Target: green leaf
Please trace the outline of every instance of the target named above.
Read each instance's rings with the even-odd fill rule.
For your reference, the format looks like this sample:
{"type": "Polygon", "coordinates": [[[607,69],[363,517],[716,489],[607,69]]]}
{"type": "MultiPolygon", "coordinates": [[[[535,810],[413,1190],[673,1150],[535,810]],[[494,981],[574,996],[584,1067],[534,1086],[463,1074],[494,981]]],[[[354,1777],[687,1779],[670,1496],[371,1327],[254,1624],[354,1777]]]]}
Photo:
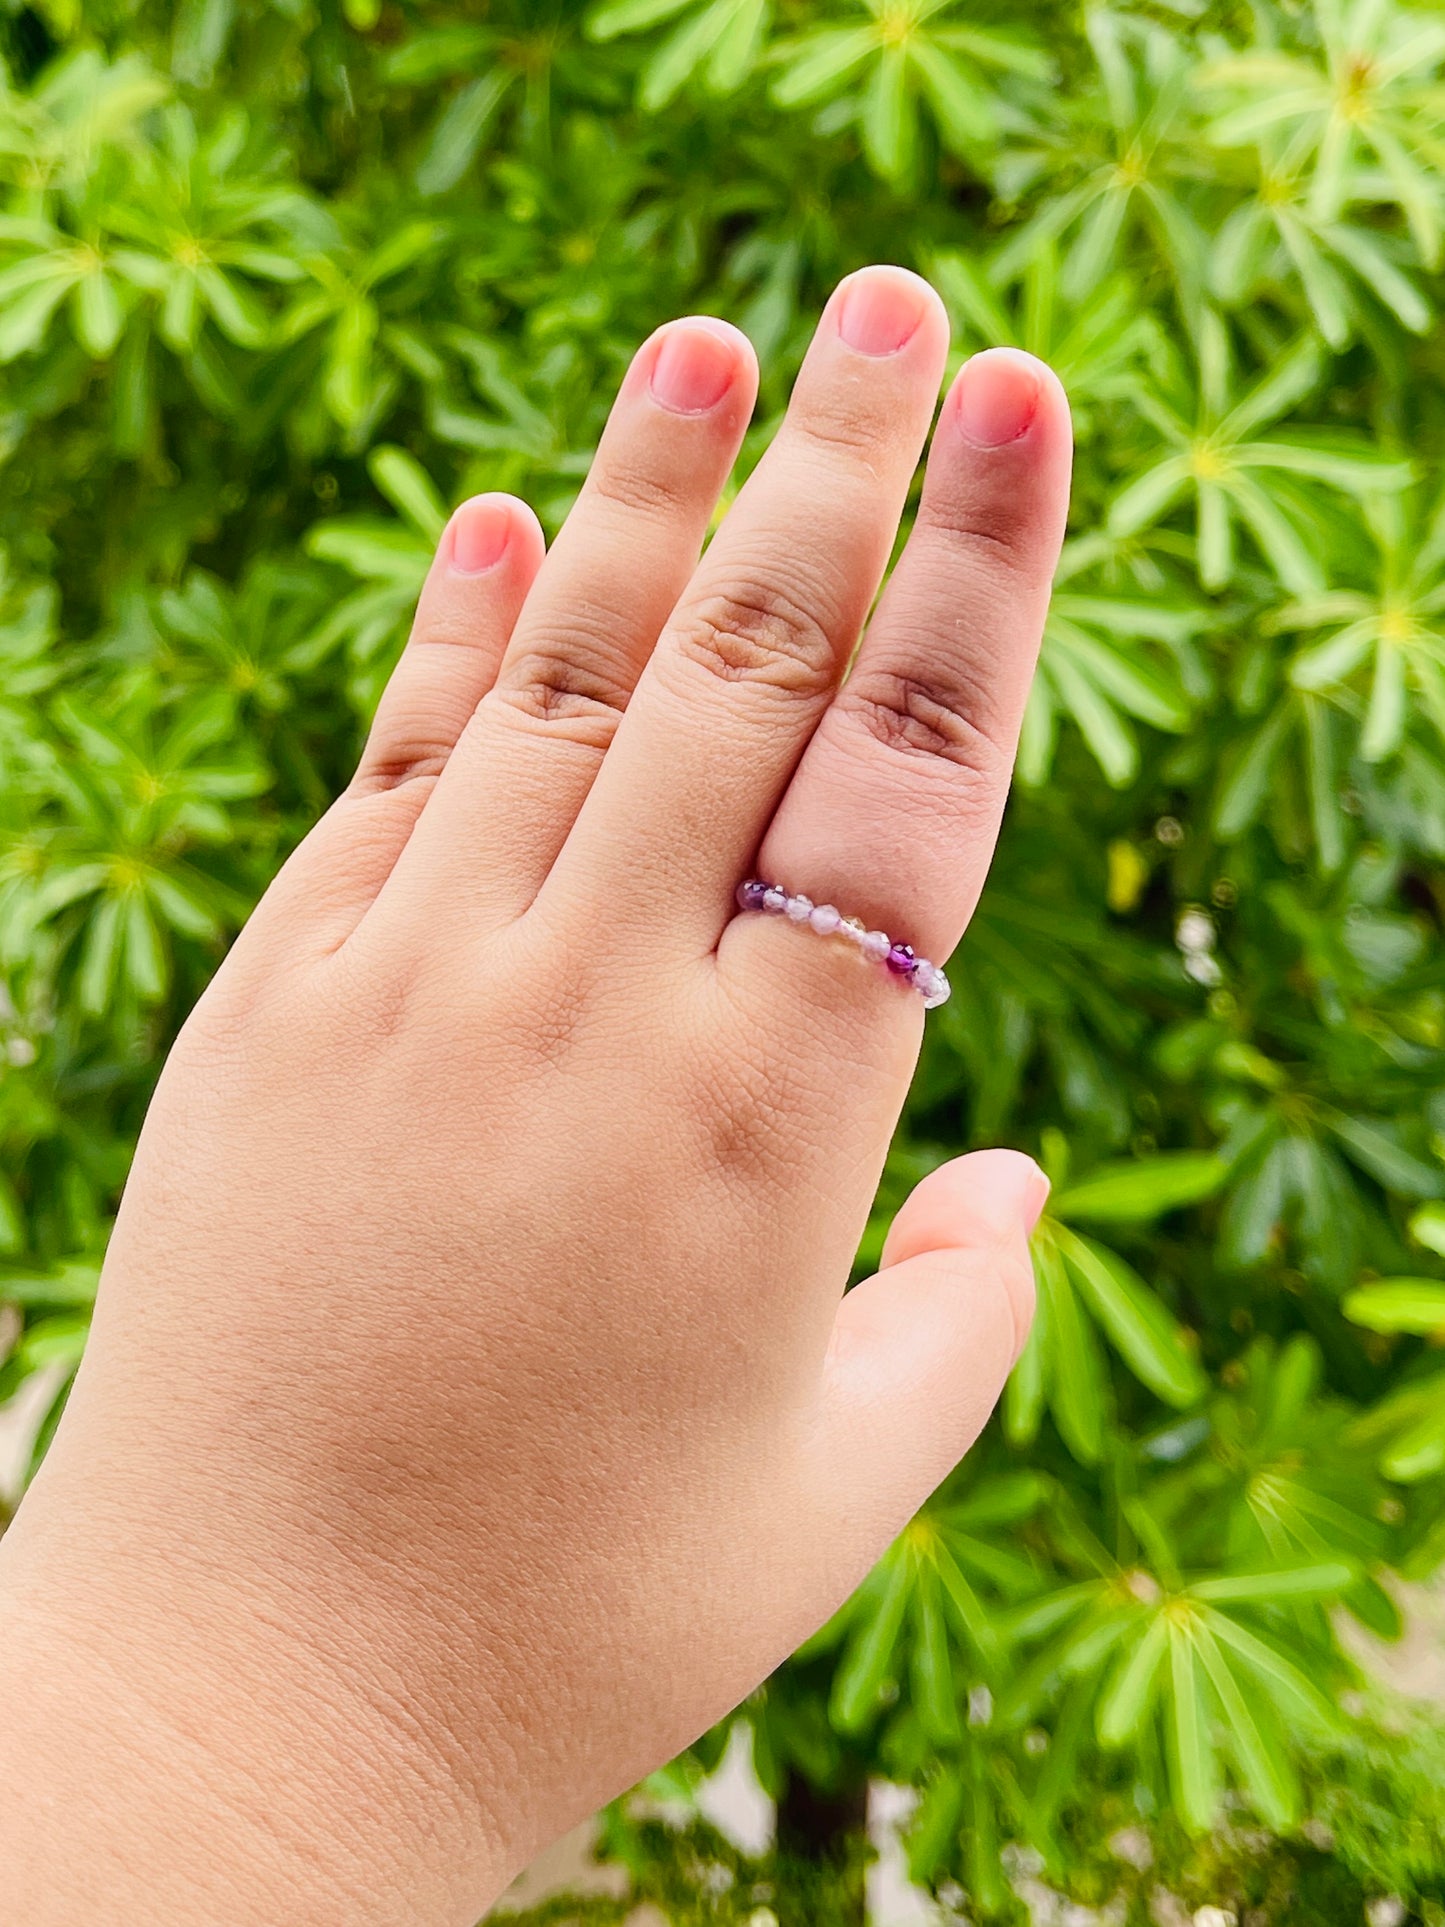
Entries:
{"type": "MultiPolygon", "coordinates": [[[[1048,1307],[1040,1290],[1029,1336],[1005,1386],[1003,1402],[1003,1423],[1005,1435],[1013,1446],[1028,1446],[1036,1438],[1044,1409],[1048,1377],[1052,1369],[1052,1341],[1048,1307]]],[[[1036,1275],[1038,1263],[1035,1255],[1036,1275]]]]}
{"type": "Polygon", "coordinates": [[[1276,1601],[1286,1599],[1319,1599],[1335,1597],[1354,1583],[1358,1575],[1354,1567],[1338,1560],[1256,1573],[1232,1573],[1193,1582],[1189,1589],[1192,1596],[1215,1604],[1276,1601]]]}
{"type": "Polygon", "coordinates": [[[1068,1220],[1102,1223],[1144,1223],[1170,1211],[1199,1202],[1217,1192],[1229,1170],[1225,1163],[1213,1154],[1173,1153],[1098,1168],[1085,1179],[1066,1186],[1049,1201],[1052,1215],[1068,1220]]]}
{"type": "Polygon", "coordinates": [[[1221,784],[1214,808],[1214,829],[1222,840],[1229,841],[1239,836],[1254,823],[1262,809],[1291,720],[1289,706],[1280,703],[1253,736],[1233,770],[1221,784]]]}
{"type": "Polygon", "coordinates": [[[1445,1190],[1445,1173],[1408,1152],[1386,1131],[1372,1120],[1330,1112],[1327,1117],[1328,1126],[1357,1164],[1389,1190],[1406,1196],[1421,1197],[1439,1197],[1445,1190]]]}
{"type": "Polygon", "coordinates": [[[1107,780],[1117,789],[1130,782],[1138,769],[1138,750],[1134,735],[1120,720],[1117,713],[1093,682],[1065,652],[1054,648],[1047,657],[1047,671],[1071,719],[1075,723],[1107,780]]]}
{"type": "Polygon", "coordinates": [[[1122,1653],[1096,1707],[1096,1725],[1099,1743],[1106,1748],[1120,1748],[1135,1739],[1149,1711],[1169,1640],[1170,1622],[1162,1611],[1151,1616],[1140,1640],[1122,1653]]]}
{"type": "Polygon", "coordinates": [[[368,457],[368,470],[379,491],[407,518],[422,537],[433,546],[439,540],[447,520],[446,509],[434,484],[419,463],[406,451],[398,447],[383,445],[374,449],[368,457]]]}
{"type": "Polygon", "coordinates": [[[1445,1204],[1428,1203],[1418,1207],[1411,1215],[1409,1222],[1410,1235],[1419,1243],[1441,1256],[1445,1256],[1445,1204]]]}
{"type": "Polygon", "coordinates": [[[907,84],[908,67],[907,52],[903,46],[889,46],[876,63],[862,97],[862,124],[865,150],[877,171],[886,179],[897,180],[908,170],[913,150],[915,134],[913,102],[907,84]]]}
{"type": "Polygon", "coordinates": [[[103,269],[97,269],[80,277],[74,288],[75,336],[87,352],[98,359],[107,359],[115,350],[123,328],[124,316],[114,282],[103,269]]]}
{"type": "Polygon", "coordinates": [[[1210,1734],[1202,1676],[1191,1628],[1173,1620],[1169,1625],[1170,1683],[1168,1731],[1170,1766],[1180,1818],[1191,1833],[1204,1833],[1214,1824],[1220,1792],[1217,1755],[1210,1734]]]}
{"type": "Polygon", "coordinates": [[[875,44],[871,31],[866,28],[823,29],[804,38],[773,83],[772,96],[777,105],[787,108],[818,100],[837,90],[871,54],[875,44]]]}
{"type": "Polygon", "coordinates": [[[706,70],[706,83],[713,94],[725,96],[738,90],[753,72],[761,55],[772,16],[772,0],[729,0],[728,19],[713,48],[706,70]]]}
{"type": "Polygon", "coordinates": [[[1338,1732],[1339,1720],[1334,1709],[1299,1669],[1276,1648],[1263,1641],[1226,1614],[1205,1607],[1204,1620],[1215,1639],[1228,1647],[1241,1659],[1286,1720],[1322,1737],[1338,1732]]]}
{"type": "Polygon", "coordinates": [[[1405,664],[1403,654],[1397,647],[1382,642],[1375,653],[1375,669],[1365,724],[1360,743],[1361,753],[1367,762],[1378,762],[1398,749],[1403,738],[1406,719],[1405,664]]]}
{"type": "Polygon", "coordinates": [[[1374,1331],[1430,1334],[1445,1331],[1445,1282],[1423,1278],[1396,1277],[1379,1281],[1346,1294],[1341,1307],[1348,1318],[1374,1331]]]}
{"type": "Polygon", "coordinates": [[[674,17],[691,4],[693,0],[609,0],[609,3],[591,10],[586,21],[587,36],[595,40],[605,40],[624,34],[641,31],[674,17]]]}
{"type": "Polygon", "coordinates": [[[1130,534],[1154,523],[1168,510],[1184,491],[1189,478],[1189,464],[1183,456],[1171,456],[1160,462],[1140,476],[1116,496],[1109,510],[1109,529],[1116,535],[1130,534]]]}
{"type": "Polygon", "coordinates": [[[1000,1657],[999,1636],[987,1612],[956,1561],[946,1547],[938,1546],[933,1553],[933,1567],[948,1603],[952,1606],[964,1635],[980,1658],[988,1665],[996,1664],[1000,1657]]]}
{"type": "Polygon", "coordinates": [[[89,1314],[58,1314],[41,1320],[27,1329],[17,1349],[24,1373],[75,1366],[82,1354],[90,1326],[89,1314]]]}
{"type": "Polygon", "coordinates": [[[639,100],[645,112],[654,113],[666,106],[719,43],[729,23],[732,0],[713,0],[701,12],[680,24],[658,49],[645,70],[639,100]]]}
{"type": "Polygon", "coordinates": [[[913,1565],[904,1545],[894,1551],[884,1592],[851,1642],[834,1681],[830,1702],[830,1717],[841,1732],[860,1733],[877,1710],[878,1695],[891,1667],[914,1581],[913,1565]]]}
{"type": "Polygon", "coordinates": [[[456,186],[476,160],[483,139],[511,82],[511,72],[500,66],[468,82],[447,104],[437,122],[414,174],[418,191],[425,196],[439,195],[456,186]]]}
{"type": "Polygon", "coordinates": [[[1094,1315],[1131,1371],[1159,1397],[1181,1409],[1197,1402],[1208,1390],[1208,1381],[1185,1341],[1180,1327],[1157,1298],[1117,1255],[1061,1226],[1056,1231],[1062,1257],[1094,1315]]]}
{"type": "Polygon", "coordinates": [[[1435,1395],[1434,1408],[1416,1423],[1403,1430],[1382,1456],[1381,1467],[1388,1477],[1409,1484],[1433,1477],[1445,1468],[1445,1375],[1431,1382],[1435,1395]]]}
{"type": "Polygon", "coordinates": [[[82,1010],[98,1012],[105,1008],[113,982],[121,935],[123,904],[121,898],[113,897],[101,902],[90,922],[83,951],[77,991],[82,1010]]]}
{"type": "Polygon", "coordinates": [[[937,1574],[928,1562],[920,1563],[914,1602],[916,1633],[913,1656],[913,1696],[926,1730],[935,1742],[945,1745],[957,1742],[962,1737],[937,1574]]]}
{"type": "Polygon", "coordinates": [[[54,312],[69,291],[72,284],[70,277],[49,279],[6,303],[0,309],[0,364],[8,363],[37,347],[44,339],[54,312]]]}
{"type": "Polygon", "coordinates": [[[1070,1277],[1055,1241],[1039,1236],[1034,1240],[1033,1257],[1040,1301],[1047,1304],[1046,1314],[1051,1336],[1048,1359],[1051,1381],[1048,1387],[1049,1402],[1068,1450],[1082,1463],[1095,1464],[1103,1451],[1105,1412],[1104,1370],[1090,1327],[1081,1314],[1070,1277]]]}
{"type": "Polygon", "coordinates": [[[939,47],[920,37],[913,41],[910,51],[913,67],[922,80],[924,92],[945,144],[958,154],[967,155],[990,142],[994,136],[996,119],[992,99],[985,89],[980,87],[962,64],[939,47]]]}
{"type": "Polygon", "coordinates": [[[1195,1647],[1222,1706],[1232,1747],[1244,1784],[1260,1816],[1278,1832],[1290,1827],[1297,1819],[1300,1801],[1298,1780],[1282,1738],[1266,1711],[1268,1703],[1243,1692],[1224,1654],[1205,1626],[1195,1627],[1195,1647]]]}

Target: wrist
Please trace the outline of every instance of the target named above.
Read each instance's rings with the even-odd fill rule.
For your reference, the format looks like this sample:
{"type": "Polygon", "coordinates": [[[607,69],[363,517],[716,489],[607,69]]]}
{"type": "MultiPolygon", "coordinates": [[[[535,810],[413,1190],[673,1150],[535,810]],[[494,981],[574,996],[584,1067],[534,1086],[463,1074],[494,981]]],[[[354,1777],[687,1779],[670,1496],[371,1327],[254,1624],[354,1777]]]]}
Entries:
{"type": "Polygon", "coordinates": [[[287,1922],[471,1922],[503,1886],[509,1870],[477,1782],[478,1762],[465,1779],[438,1745],[446,1724],[354,1666],[353,1652],[378,1650],[368,1629],[353,1644],[339,1619],[316,1601],[326,1582],[319,1566],[244,1571],[240,1555],[169,1547],[132,1515],[116,1541],[97,1515],[92,1468],[84,1506],[72,1508],[60,1487],[34,1492],[0,1545],[0,1847],[11,1913],[34,1927],[91,1919],[100,1927],[143,1918],[157,1927],[287,1922]]]}

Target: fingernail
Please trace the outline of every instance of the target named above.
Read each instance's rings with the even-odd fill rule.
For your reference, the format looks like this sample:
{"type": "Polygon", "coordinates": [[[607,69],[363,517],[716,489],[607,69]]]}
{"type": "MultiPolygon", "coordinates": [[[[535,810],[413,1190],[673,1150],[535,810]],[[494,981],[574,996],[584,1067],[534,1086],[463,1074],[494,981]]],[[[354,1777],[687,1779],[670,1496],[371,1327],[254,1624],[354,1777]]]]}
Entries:
{"type": "Polygon", "coordinates": [[[1040,1167],[1030,1161],[1031,1168],[1021,1198],[1021,1210],[1027,1234],[1032,1234],[1044,1209],[1051,1190],[1051,1182],[1040,1167]]]}
{"type": "Polygon", "coordinates": [[[996,448],[1015,441],[1029,429],[1037,410],[1041,388],[1038,373],[1030,357],[1007,350],[987,350],[973,357],[962,369],[957,384],[957,410],[960,427],[968,440],[983,448],[996,448]]]}
{"type": "Polygon", "coordinates": [[[685,414],[701,414],[716,406],[731,386],[737,370],[737,355],[730,341],[700,325],[677,324],[666,333],[650,374],[650,390],[655,399],[670,411],[685,414]]]}
{"type": "Polygon", "coordinates": [[[510,505],[506,498],[484,496],[473,499],[461,505],[454,514],[450,526],[452,567],[461,573],[478,574],[493,568],[501,559],[510,541],[511,521],[510,505]]]}
{"type": "Polygon", "coordinates": [[[865,271],[849,283],[839,308],[838,327],[842,338],[855,349],[873,357],[885,357],[900,351],[918,330],[929,304],[925,288],[913,277],[900,272],[865,271]]]}

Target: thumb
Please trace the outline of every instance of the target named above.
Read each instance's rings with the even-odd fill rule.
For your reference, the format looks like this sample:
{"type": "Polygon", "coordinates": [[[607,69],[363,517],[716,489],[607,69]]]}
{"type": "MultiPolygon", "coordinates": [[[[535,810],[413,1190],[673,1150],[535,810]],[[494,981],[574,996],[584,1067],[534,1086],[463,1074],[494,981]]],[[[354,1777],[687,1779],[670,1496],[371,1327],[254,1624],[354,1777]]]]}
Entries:
{"type": "Polygon", "coordinates": [[[969,1448],[987,1420],[1028,1334],[1034,1306],[1034,1280],[1027,1242],[1048,1194],[1048,1181],[1032,1159],[1013,1151],[991,1150],[965,1156],[937,1169],[921,1182],[897,1216],[884,1247],[881,1271],[845,1296],[838,1310],[824,1378],[820,1429],[823,1475],[836,1498],[839,1534],[860,1561],[871,1563],[969,1448]]]}

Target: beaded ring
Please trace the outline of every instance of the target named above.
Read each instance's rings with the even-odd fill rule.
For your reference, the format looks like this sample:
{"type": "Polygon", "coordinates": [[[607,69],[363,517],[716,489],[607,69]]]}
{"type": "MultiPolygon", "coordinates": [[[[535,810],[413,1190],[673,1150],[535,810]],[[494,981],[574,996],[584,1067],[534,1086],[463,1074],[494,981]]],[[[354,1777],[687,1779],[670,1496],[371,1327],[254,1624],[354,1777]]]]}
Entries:
{"type": "Polygon", "coordinates": [[[893,941],[883,931],[869,931],[859,918],[845,917],[831,904],[816,905],[805,895],[788,893],[781,886],[752,878],[739,885],[735,897],[740,909],[784,916],[822,936],[838,936],[853,943],[866,959],[883,964],[889,973],[906,981],[921,995],[926,1009],[944,1004],[952,993],[943,969],[916,955],[910,945],[893,941]]]}

